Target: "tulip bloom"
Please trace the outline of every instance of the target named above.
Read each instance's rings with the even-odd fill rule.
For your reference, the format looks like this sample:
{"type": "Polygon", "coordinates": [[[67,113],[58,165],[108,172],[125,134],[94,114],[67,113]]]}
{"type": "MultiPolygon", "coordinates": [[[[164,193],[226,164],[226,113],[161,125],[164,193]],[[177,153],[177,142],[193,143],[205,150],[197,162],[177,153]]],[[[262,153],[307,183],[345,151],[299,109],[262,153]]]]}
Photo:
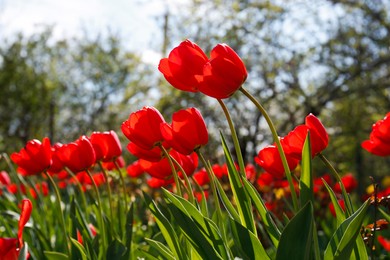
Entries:
{"type": "MultiPolygon", "coordinates": [[[[135,156],[140,159],[144,159],[149,161],[153,161],[155,162],[160,161],[164,154],[160,147],[157,146],[149,150],[146,150],[136,145],[135,143],[131,142],[127,145],[127,147],[128,151],[135,156]]],[[[164,141],[163,145],[166,149],[168,146],[164,141]]]]}
{"type": "Polygon", "coordinates": [[[11,184],[11,180],[8,173],[5,171],[0,171],[0,184],[4,185],[6,186],[11,184]]]}
{"type": "Polygon", "coordinates": [[[390,156],[390,111],[384,118],[384,119],[377,121],[372,127],[372,132],[371,132],[369,140],[366,140],[361,143],[362,147],[369,152],[375,155],[380,156],[390,156]]]}
{"type": "Polygon", "coordinates": [[[138,177],[144,173],[144,171],[138,160],[127,166],[126,170],[128,175],[133,178],[138,177]]]}
{"type": "Polygon", "coordinates": [[[192,92],[198,92],[199,85],[203,78],[203,68],[208,60],[208,58],[198,45],[188,40],[185,40],[178,46],[172,50],[167,58],[161,59],[158,67],[159,71],[163,74],[165,78],[171,85],[180,90],[192,92]]]}
{"type": "Polygon", "coordinates": [[[306,137],[308,132],[310,132],[311,156],[313,157],[322,151],[328,146],[329,138],[325,128],[319,119],[312,114],[309,114],[305,119],[305,124],[297,126],[293,131],[289,132],[287,136],[283,138],[284,145],[286,154],[290,155],[300,160],[301,160],[303,147],[306,137]]]}
{"type": "Polygon", "coordinates": [[[62,162],[59,157],[59,148],[63,146],[61,143],[56,143],[55,145],[51,147],[52,153],[52,164],[48,170],[48,172],[52,174],[61,172],[63,170],[64,166],[62,162]]]}
{"type": "MultiPolygon", "coordinates": [[[[285,176],[285,172],[279,152],[276,146],[274,145],[270,145],[260,150],[257,157],[255,157],[255,162],[260,166],[267,172],[271,173],[275,178],[282,178],[285,176]]],[[[287,162],[289,167],[290,171],[294,169],[295,169],[299,162],[299,160],[291,156],[286,155],[287,162]]]]}
{"type": "Polygon", "coordinates": [[[247,71],[242,60],[232,48],[225,44],[219,44],[211,50],[211,59],[206,64],[203,69],[203,80],[199,87],[199,91],[211,97],[221,99],[228,98],[238,90],[245,81],[247,77],[247,71]]]}
{"type": "Polygon", "coordinates": [[[111,161],[112,160],[122,155],[122,148],[119,139],[117,135],[114,131],[110,130],[112,131],[100,132],[93,132],[90,137],[90,140],[95,151],[96,157],[96,161],[101,160],[105,162],[111,161]]]}
{"type": "MultiPolygon", "coordinates": [[[[158,162],[153,162],[142,159],[139,159],[139,162],[143,170],[147,173],[153,177],[163,179],[168,179],[172,178],[172,169],[167,158],[165,157],[158,162]]],[[[172,150],[168,153],[179,163],[182,163],[181,160],[180,154],[174,150],[172,150]]],[[[174,168],[177,169],[177,167],[174,168]]]]}
{"type": "MultiPolygon", "coordinates": [[[[335,207],[333,203],[330,203],[329,205],[329,209],[333,217],[336,217],[335,207]]],[[[338,203],[343,211],[345,211],[345,205],[344,200],[340,199],[339,201],[338,199],[338,203]]]]}
{"type": "Polygon", "coordinates": [[[170,84],[177,89],[192,92],[201,92],[206,95],[219,99],[227,98],[240,88],[247,78],[247,71],[243,62],[234,50],[226,44],[219,44],[212,49],[210,60],[205,54],[196,44],[186,40],[177,47],[172,50],[168,57],[161,60],[158,68],[170,84]]]}
{"type": "Polygon", "coordinates": [[[21,152],[11,154],[11,158],[13,162],[19,166],[27,175],[31,175],[38,174],[44,171],[49,168],[52,163],[52,158],[51,147],[49,138],[45,137],[41,143],[40,141],[35,139],[27,142],[26,146],[19,151],[21,152]]]}
{"type": "Polygon", "coordinates": [[[32,204],[30,200],[26,199],[25,199],[23,200],[22,201],[21,208],[21,212],[18,225],[18,231],[17,238],[0,238],[0,260],[17,260],[19,256],[19,252],[20,250],[23,246],[23,238],[22,238],[24,226],[28,221],[30,217],[32,210],[32,204]]]}
{"type": "Polygon", "coordinates": [[[145,107],[137,111],[130,114],[129,119],[122,123],[121,129],[123,133],[130,141],[134,143],[141,148],[146,150],[150,150],[157,145],[163,142],[164,140],[160,131],[160,124],[166,122],[161,114],[156,108],[152,107],[145,107]]]}
{"type": "MultiPolygon", "coordinates": [[[[341,181],[343,184],[347,193],[349,193],[353,191],[358,185],[358,183],[356,179],[352,174],[353,173],[347,173],[347,174],[342,177],[341,176],[341,181]]],[[[333,188],[336,193],[341,193],[341,188],[339,183],[336,183],[333,188]]]]}
{"type": "Polygon", "coordinates": [[[174,149],[180,153],[184,155],[190,154],[195,150],[208,143],[208,132],[203,118],[199,111],[195,108],[189,108],[175,112],[172,117],[172,121],[171,125],[164,123],[160,126],[162,135],[169,145],[174,149]]]}
{"type": "Polygon", "coordinates": [[[96,157],[95,152],[92,145],[90,141],[87,137],[83,135],[77,140],[68,144],[64,144],[63,146],[59,148],[59,157],[63,164],[67,167],[73,172],[76,173],[87,169],[91,167],[96,161],[96,157]]]}

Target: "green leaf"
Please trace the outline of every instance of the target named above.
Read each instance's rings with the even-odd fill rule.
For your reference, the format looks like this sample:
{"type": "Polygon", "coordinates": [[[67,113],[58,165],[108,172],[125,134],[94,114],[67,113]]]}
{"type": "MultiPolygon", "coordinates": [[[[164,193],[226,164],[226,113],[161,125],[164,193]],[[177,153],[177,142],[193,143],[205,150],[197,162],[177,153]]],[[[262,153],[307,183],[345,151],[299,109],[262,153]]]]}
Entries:
{"type": "Polygon", "coordinates": [[[182,211],[177,208],[174,204],[170,203],[168,207],[173,214],[175,223],[177,223],[185,236],[191,244],[193,249],[195,249],[202,258],[203,259],[224,259],[216,252],[215,248],[211,242],[209,237],[203,232],[204,230],[200,228],[195,223],[192,218],[187,215],[182,211]]]}
{"type": "Polygon", "coordinates": [[[232,233],[235,244],[240,250],[241,255],[237,256],[243,259],[253,260],[257,260],[270,259],[259,239],[253,233],[243,226],[238,222],[233,219],[229,219],[231,225],[232,233]]]}
{"type": "Polygon", "coordinates": [[[314,220],[313,213],[313,207],[310,201],[303,207],[296,214],[288,223],[284,229],[281,235],[277,251],[276,260],[291,259],[309,259],[310,257],[312,241],[314,220]]]}
{"type": "Polygon", "coordinates": [[[174,260],[175,258],[172,254],[168,247],[167,247],[163,244],[161,242],[157,241],[147,238],[145,238],[146,242],[151,246],[157,250],[158,250],[159,253],[167,259],[171,259],[174,260]]]}
{"type": "Polygon", "coordinates": [[[306,139],[304,143],[302,154],[301,168],[301,173],[299,185],[300,195],[300,205],[305,205],[308,201],[312,201],[313,204],[313,200],[314,197],[313,192],[313,177],[312,170],[311,155],[310,132],[307,133],[306,139]]]}
{"type": "MultiPolygon", "coordinates": [[[[180,227],[184,232],[184,233],[194,247],[210,256],[214,253],[216,258],[211,259],[216,259],[221,257],[226,258],[228,257],[227,248],[215,223],[207,217],[202,215],[195,206],[183,198],[164,189],[163,190],[164,196],[167,197],[172,204],[168,204],[169,209],[172,211],[175,221],[177,221],[180,227]],[[216,250],[221,255],[216,255],[216,250]]],[[[201,255],[203,254],[198,251],[201,255]]]]}
{"type": "Polygon", "coordinates": [[[326,188],[327,189],[334,207],[336,215],[337,226],[338,228],[341,224],[346,218],[345,214],[343,210],[340,205],[339,206],[338,200],[334,192],[324,179],[322,179],[323,182],[326,188]]]}
{"type": "Polygon", "coordinates": [[[266,230],[276,248],[278,245],[281,233],[276,225],[264,203],[260,195],[255,188],[248,180],[244,179],[243,182],[244,186],[252,201],[253,202],[256,209],[260,215],[263,222],[266,230]]]}
{"type": "Polygon", "coordinates": [[[116,238],[113,240],[112,240],[108,247],[106,255],[106,259],[122,259],[126,252],[126,246],[122,243],[116,238]]]}
{"type": "Polygon", "coordinates": [[[176,232],[173,228],[170,222],[163,214],[158,208],[154,201],[145,193],[143,193],[144,197],[145,200],[148,207],[156,218],[156,222],[160,229],[163,236],[169,247],[176,259],[185,259],[185,257],[182,253],[182,248],[181,250],[182,245],[180,245],[176,232]]]}
{"type": "Polygon", "coordinates": [[[127,213],[126,219],[125,234],[125,242],[127,249],[127,251],[124,257],[124,259],[131,259],[131,253],[132,235],[133,228],[134,212],[134,207],[133,202],[130,206],[130,208],[127,213]]]}
{"type": "Polygon", "coordinates": [[[228,148],[225,139],[221,133],[222,144],[225,156],[228,169],[228,175],[234,199],[235,203],[236,202],[240,218],[240,223],[251,231],[255,234],[258,234],[254,223],[251,201],[248,195],[243,187],[241,175],[238,172],[236,168],[233,160],[228,148]]]}
{"type": "Polygon", "coordinates": [[[65,254],[59,252],[49,251],[44,251],[44,253],[45,257],[49,260],[68,260],[68,256],[65,254]]]}
{"type": "Polygon", "coordinates": [[[25,260],[27,259],[28,251],[28,244],[25,242],[24,242],[22,247],[19,252],[18,259],[19,260],[25,260]]]}
{"type": "Polygon", "coordinates": [[[237,212],[233,205],[227,196],[222,186],[217,178],[215,178],[215,182],[218,193],[221,199],[223,204],[224,204],[225,208],[231,217],[235,220],[239,222],[240,222],[240,217],[237,212]]]}
{"type": "Polygon", "coordinates": [[[378,208],[380,213],[381,213],[388,222],[390,222],[390,215],[386,213],[383,209],[379,208],[378,208]]]}
{"type": "Polygon", "coordinates": [[[75,239],[74,238],[70,238],[71,241],[74,246],[75,244],[75,246],[78,250],[82,259],[85,260],[89,259],[87,257],[87,253],[83,245],[75,239]]]}
{"type": "Polygon", "coordinates": [[[366,212],[370,204],[368,199],[362,206],[341,224],[333,235],[327,246],[326,251],[325,249],[324,259],[349,259],[352,251],[356,244],[356,240],[359,234],[362,224],[363,220],[366,216],[366,212]]]}

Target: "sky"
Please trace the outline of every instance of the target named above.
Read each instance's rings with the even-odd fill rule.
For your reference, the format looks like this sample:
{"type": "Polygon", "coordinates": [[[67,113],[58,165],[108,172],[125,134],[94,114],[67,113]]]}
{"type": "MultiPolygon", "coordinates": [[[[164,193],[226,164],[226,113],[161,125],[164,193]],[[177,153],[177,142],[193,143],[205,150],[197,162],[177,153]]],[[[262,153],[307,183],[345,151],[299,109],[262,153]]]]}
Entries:
{"type": "Polygon", "coordinates": [[[107,32],[108,29],[119,35],[123,41],[124,47],[130,50],[140,52],[144,59],[154,64],[159,57],[156,51],[161,45],[161,31],[160,27],[162,14],[169,8],[170,12],[175,9],[174,6],[178,0],[112,0],[108,1],[96,0],[0,0],[0,41],[5,38],[14,36],[18,32],[28,35],[41,31],[48,25],[53,26],[54,30],[54,37],[60,39],[81,35],[85,30],[90,33],[107,32]]]}

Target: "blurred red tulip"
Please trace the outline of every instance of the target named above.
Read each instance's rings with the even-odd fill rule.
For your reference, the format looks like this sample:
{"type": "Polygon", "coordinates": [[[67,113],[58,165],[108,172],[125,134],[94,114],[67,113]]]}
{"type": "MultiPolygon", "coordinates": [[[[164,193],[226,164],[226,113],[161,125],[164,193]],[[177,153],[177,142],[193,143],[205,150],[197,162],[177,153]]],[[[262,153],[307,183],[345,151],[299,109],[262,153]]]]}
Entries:
{"type": "Polygon", "coordinates": [[[144,172],[143,168],[141,166],[139,161],[137,160],[131,164],[126,168],[127,174],[131,177],[135,178],[143,174],[144,172]]]}
{"type": "MultiPolygon", "coordinates": [[[[329,209],[333,217],[336,217],[335,207],[334,207],[333,203],[330,203],[329,205],[329,209]]],[[[345,205],[344,200],[340,199],[339,201],[338,199],[338,204],[339,204],[343,211],[345,211],[345,205]]]]}
{"type": "Polygon", "coordinates": [[[96,157],[95,152],[92,145],[90,141],[87,137],[83,135],[77,140],[68,144],[65,144],[59,148],[58,155],[64,166],[65,166],[75,173],[85,170],[91,167],[96,161],[96,157]]]}
{"type": "MultiPolygon", "coordinates": [[[[345,188],[347,193],[349,193],[355,189],[358,185],[358,183],[356,179],[352,174],[353,173],[347,173],[347,174],[342,177],[341,176],[341,181],[343,184],[345,188]]],[[[336,193],[341,193],[341,188],[339,183],[336,183],[333,188],[336,193]]]]}
{"type": "Polygon", "coordinates": [[[207,172],[205,168],[202,168],[202,169],[198,171],[193,174],[193,179],[201,186],[208,184],[210,181],[210,180],[208,176],[207,172]]]}
{"type": "Polygon", "coordinates": [[[56,143],[51,147],[52,153],[52,164],[48,170],[48,173],[52,174],[61,172],[64,168],[64,166],[62,162],[59,157],[59,148],[63,146],[61,143],[56,143]]]}
{"type": "Polygon", "coordinates": [[[121,156],[122,152],[121,144],[117,135],[112,129],[111,131],[101,132],[93,132],[90,137],[90,140],[95,151],[96,157],[96,161],[102,160],[104,162],[112,161],[114,159],[120,156],[121,156]]]}
{"type": "Polygon", "coordinates": [[[208,60],[208,58],[198,45],[188,40],[184,40],[180,45],[176,47],[172,50],[167,58],[163,58],[160,62],[158,67],[159,71],[163,74],[166,80],[174,87],[180,90],[192,92],[197,92],[199,87],[200,82],[203,80],[203,68],[208,60]]]}
{"type": "Polygon", "coordinates": [[[372,127],[372,132],[371,132],[369,140],[366,140],[361,143],[362,147],[369,152],[375,155],[380,156],[390,156],[390,112],[388,112],[386,116],[381,120],[377,121],[372,127]]]}
{"type": "Polygon", "coordinates": [[[378,241],[387,252],[390,252],[390,240],[380,235],[378,235],[378,241]]]}
{"type": "Polygon", "coordinates": [[[102,164],[103,168],[110,171],[116,169],[116,167],[115,163],[117,164],[119,168],[123,168],[126,164],[123,157],[121,156],[118,157],[114,160],[116,161],[102,162],[102,164]]]}
{"type": "MultiPolygon", "coordinates": [[[[132,142],[130,142],[126,147],[130,153],[137,157],[137,158],[152,161],[156,161],[154,162],[160,161],[164,154],[160,147],[156,146],[149,150],[144,149],[132,142]]],[[[162,145],[166,148],[168,147],[167,143],[165,142],[164,141],[162,145]]]]}
{"type": "Polygon", "coordinates": [[[173,183],[174,181],[174,179],[172,178],[166,180],[158,178],[152,177],[147,180],[147,184],[152,188],[158,188],[165,187],[173,183]]]}
{"type": "Polygon", "coordinates": [[[161,132],[164,138],[172,148],[182,154],[187,155],[191,153],[195,150],[202,146],[206,145],[208,141],[208,133],[206,125],[202,116],[198,109],[194,108],[189,108],[181,110],[174,113],[172,117],[172,124],[165,123],[161,124],[161,132]]]}
{"type": "Polygon", "coordinates": [[[49,138],[45,137],[41,143],[40,141],[35,139],[27,142],[26,146],[19,151],[21,152],[11,154],[12,161],[25,171],[27,175],[31,175],[38,174],[44,171],[49,168],[52,162],[52,158],[51,147],[49,138]]]}
{"type": "Polygon", "coordinates": [[[8,173],[5,171],[0,171],[0,184],[7,186],[7,185],[11,184],[11,180],[8,173]]]}
{"type": "Polygon", "coordinates": [[[24,226],[25,226],[29,219],[32,211],[32,204],[30,200],[24,199],[21,204],[21,212],[18,225],[18,231],[17,238],[0,238],[0,260],[17,260],[19,256],[19,252],[23,245],[23,238],[22,238],[24,226]]]}
{"type": "MultiPolygon", "coordinates": [[[[153,162],[142,159],[139,159],[139,162],[143,170],[147,173],[153,177],[163,179],[170,179],[172,176],[172,169],[166,157],[164,157],[164,158],[157,162],[153,162]]],[[[172,150],[168,153],[179,163],[181,163],[181,158],[179,153],[174,150],[172,150]]]]}

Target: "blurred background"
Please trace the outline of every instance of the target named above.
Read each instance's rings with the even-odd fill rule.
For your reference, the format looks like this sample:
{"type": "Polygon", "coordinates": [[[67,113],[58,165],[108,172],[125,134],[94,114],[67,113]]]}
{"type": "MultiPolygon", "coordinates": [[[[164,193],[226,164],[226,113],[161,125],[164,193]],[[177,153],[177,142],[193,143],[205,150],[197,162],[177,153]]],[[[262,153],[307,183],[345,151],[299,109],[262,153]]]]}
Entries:
{"type": "MultiPolygon", "coordinates": [[[[379,180],[390,173],[390,158],[377,158],[361,148],[360,143],[369,137],[372,124],[386,115],[390,110],[390,1],[380,0],[240,0],[132,0],[98,1],[0,0],[0,152],[9,154],[20,149],[28,140],[48,136],[53,142],[69,143],[84,134],[89,135],[94,131],[115,130],[122,139],[123,148],[127,144],[120,130],[121,123],[133,112],[147,105],[157,107],[169,122],[174,111],[191,106],[198,107],[206,120],[212,139],[204,150],[213,164],[221,161],[219,134],[220,129],[228,135],[223,114],[216,101],[200,94],[180,92],[169,85],[157,70],[159,59],[167,56],[170,50],[186,38],[195,41],[207,54],[217,43],[225,42],[238,52],[247,66],[249,77],[244,85],[268,110],[282,137],[297,125],[302,124],[306,115],[312,113],[319,117],[330,134],[330,144],[324,153],[342,173],[352,172],[358,179],[361,193],[370,182],[369,175],[379,180]]],[[[251,164],[259,149],[272,142],[272,137],[263,117],[239,92],[225,100],[230,109],[239,133],[244,158],[251,164]]],[[[319,160],[315,164],[315,174],[320,177],[326,169],[319,160]]],[[[128,152],[123,152],[129,164],[132,160],[128,152]]]]}

